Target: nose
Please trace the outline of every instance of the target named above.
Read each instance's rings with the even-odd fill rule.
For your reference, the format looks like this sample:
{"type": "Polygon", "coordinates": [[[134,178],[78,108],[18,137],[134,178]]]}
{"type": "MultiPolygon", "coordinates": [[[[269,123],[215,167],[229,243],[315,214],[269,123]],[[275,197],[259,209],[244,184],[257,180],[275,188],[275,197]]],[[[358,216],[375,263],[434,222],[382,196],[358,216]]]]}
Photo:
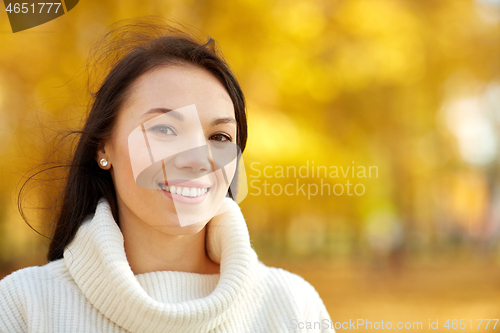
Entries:
{"type": "Polygon", "coordinates": [[[210,153],[209,155],[208,147],[206,145],[190,149],[189,149],[180,153],[175,156],[173,163],[176,168],[189,171],[196,173],[211,171],[212,167],[211,166],[210,153]]]}

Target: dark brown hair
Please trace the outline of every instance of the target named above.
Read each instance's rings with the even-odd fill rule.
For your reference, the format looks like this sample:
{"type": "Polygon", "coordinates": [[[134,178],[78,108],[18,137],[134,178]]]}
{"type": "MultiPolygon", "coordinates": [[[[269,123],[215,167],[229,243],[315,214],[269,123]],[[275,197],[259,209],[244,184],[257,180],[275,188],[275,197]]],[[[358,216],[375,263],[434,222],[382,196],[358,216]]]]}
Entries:
{"type": "MultiPolygon", "coordinates": [[[[104,196],[109,202],[116,221],[118,222],[116,194],[110,172],[99,167],[96,161],[97,151],[101,143],[111,135],[121,108],[128,95],[128,90],[138,77],[157,67],[175,64],[200,67],[209,71],[224,85],[233,103],[237,125],[237,144],[243,152],[247,138],[247,125],[244,96],[234,75],[218,49],[214,40],[210,37],[200,42],[193,34],[164,23],[163,19],[154,17],[147,18],[121,21],[112,26],[109,31],[98,43],[98,53],[91,54],[91,59],[95,60],[94,70],[108,72],[96,91],[92,95],[90,111],[82,130],[77,132],[80,136],[72,158],[56,216],[55,227],[47,256],[49,262],[62,258],[65,247],[71,242],[84,219],[95,211],[99,199],[104,196]]],[[[23,217],[21,204],[18,202],[23,217]]]]}

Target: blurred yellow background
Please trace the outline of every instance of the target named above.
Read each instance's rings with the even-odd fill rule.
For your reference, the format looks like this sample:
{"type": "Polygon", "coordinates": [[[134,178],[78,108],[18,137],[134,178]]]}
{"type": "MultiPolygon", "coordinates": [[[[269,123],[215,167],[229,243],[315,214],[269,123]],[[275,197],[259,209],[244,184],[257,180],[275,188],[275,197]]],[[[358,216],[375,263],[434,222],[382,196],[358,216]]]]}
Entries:
{"type": "MultiPolygon", "coordinates": [[[[246,217],[254,247],[263,262],[298,273],[314,285],[322,297],[334,322],[362,319],[377,322],[423,322],[422,332],[429,331],[428,322],[439,320],[440,327],[449,319],[472,319],[475,325],[459,331],[485,331],[485,323],[478,329],[476,319],[500,318],[500,0],[242,0],[108,1],[82,0],[73,10],[55,20],[29,30],[12,34],[6,12],[0,14],[0,266],[0,277],[22,267],[44,264],[48,242],[28,227],[17,211],[16,199],[25,176],[54,150],[54,138],[65,129],[78,127],[85,118],[87,100],[85,63],[91,46],[112,22],[136,16],[160,15],[188,25],[215,39],[239,80],[248,101],[249,138],[244,157],[250,193],[240,205],[246,217]]],[[[34,228],[43,233],[48,228],[42,211],[34,208],[26,212],[34,228]]],[[[30,191],[28,206],[46,202],[35,186],[30,191]]]]}

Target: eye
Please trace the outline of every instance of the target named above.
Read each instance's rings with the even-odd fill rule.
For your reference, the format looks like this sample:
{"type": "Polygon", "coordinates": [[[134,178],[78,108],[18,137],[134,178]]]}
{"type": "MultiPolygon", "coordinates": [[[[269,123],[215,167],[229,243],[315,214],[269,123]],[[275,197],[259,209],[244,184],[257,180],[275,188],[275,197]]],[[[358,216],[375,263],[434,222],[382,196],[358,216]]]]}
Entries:
{"type": "Polygon", "coordinates": [[[232,142],[232,138],[228,135],[226,134],[218,133],[213,135],[208,139],[215,141],[222,142],[232,142]]]}
{"type": "Polygon", "coordinates": [[[176,135],[172,127],[165,125],[158,125],[151,127],[149,130],[155,133],[155,134],[164,135],[176,135]]]}

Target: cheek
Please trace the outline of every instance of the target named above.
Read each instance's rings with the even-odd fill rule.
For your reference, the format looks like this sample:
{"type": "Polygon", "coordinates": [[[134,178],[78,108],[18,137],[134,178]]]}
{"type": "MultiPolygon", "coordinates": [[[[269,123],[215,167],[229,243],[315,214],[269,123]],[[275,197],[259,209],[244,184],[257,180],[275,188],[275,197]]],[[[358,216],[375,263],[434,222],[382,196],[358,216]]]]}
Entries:
{"type": "Polygon", "coordinates": [[[236,174],[237,168],[237,159],[235,158],[232,162],[228,163],[224,168],[227,176],[228,178],[229,183],[231,183],[234,178],[236,174]]]}
{"type": "Polygon", "coordinates": [[[140,128],[134,130],[128,137],[126,150],[122,147],[120,151],[120,160],[121,164],[125,166],[128,162],[130,165],[134,180],[137,180],[137,178],[140,174],[142,172],[151,165],[151,160],[148,148],[145,141],[143,132],[140,128]]]}
{"type": "MultiPolygon", "coordinates": [[[[138,154],[130,155],[129,146],[125,140],[116,141],[113,148],[113,161],[112,163],[114,178],[115,189],[119,195],[133,195],[134,192],[140,189],[136,184],[133,170],[134,164],[132,160],[131,162],[130,156],[138,156],[138,154]]],[[[144,161],[144,158],[138,158],[137,161],[144,161]]]]}
{"type": "Polygon", "coordinates": [[[236,159],[219,169],[218,169],[214,174],[217,180],[218,187],[217,192],[217,196],[222,196],[222,197],[226,195],[228,191],[228,187],[231,183],[235,175],[236,171],[236,159]],[[224,176],[222,170],[224,170],[226,178],[224,176]],[[227,179],[228,183],[226,185],[226,180],[227,179]]]}

